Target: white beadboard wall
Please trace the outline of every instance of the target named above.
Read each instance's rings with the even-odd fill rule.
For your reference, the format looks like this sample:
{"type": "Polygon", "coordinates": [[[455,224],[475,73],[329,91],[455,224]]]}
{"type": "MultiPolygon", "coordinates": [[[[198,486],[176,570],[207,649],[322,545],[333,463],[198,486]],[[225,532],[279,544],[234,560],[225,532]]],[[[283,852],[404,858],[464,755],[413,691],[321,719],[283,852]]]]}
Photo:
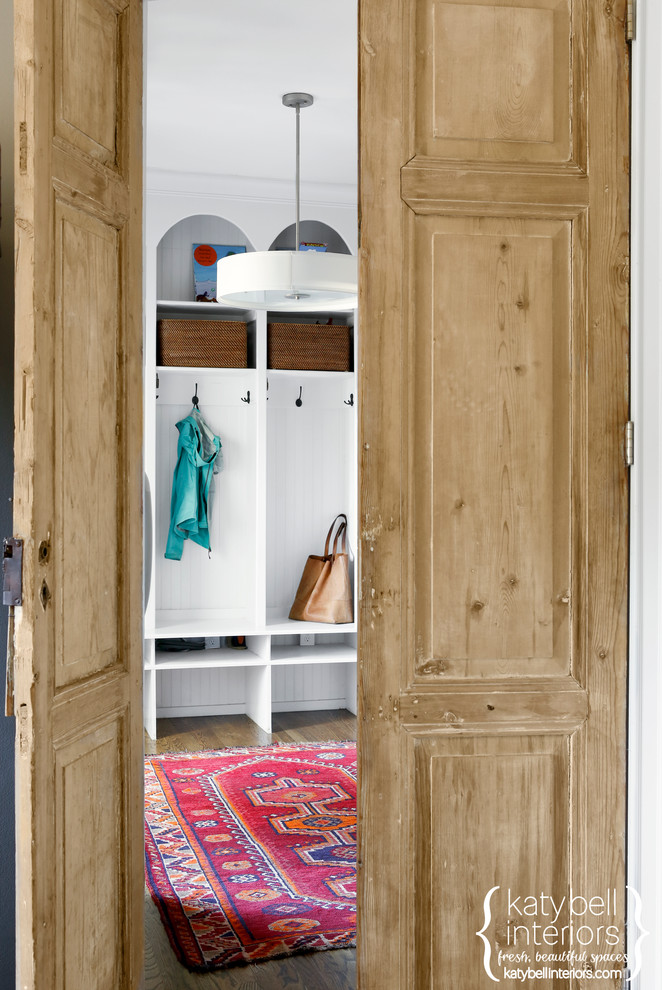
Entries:
{"type": "Polygon", "coordinates": [[[210,714],[240,714],[246,711],[247,668],[234,667],[229,669],[183,670],[161,671],[157,679],[156,703],[158,717],[181,717],[189,715],[210,714]]]}
{"type": "MultiPolygon", "coordinates": [[[[338,232],[322,221],[302,219],[300,223],[300,242],[324,243],[328,252],[337,253],[349,253],[348,246],[338,232]]],[[[295,224],[288,224],[274,240],[270,246],[270,250],[277,249],[295,249],[295,235],[296,231],[295,224]]]]}
{"type": "Polygon", "coordinates": [[[211,611],[221,622],[224,616],[251,624],[255,622],[255,489],[256,467],[255,432],[255,404],[240,401],[249,389],[255,394],[255,373],[233,371],[204,375],[161,372],[156,411],[156,481],[155,490],[156,608],[162,622],[167,622],[168,611],[183,610],[203,618],[211,611]],[[211,557],[202,547],[186,540],[181,561],[166,560],[164,556],[170,521],[170,505],[178,439],[176,423],[190,412],[196,380],[201,411],[209,425],[221,438],[224,468],[214,476],[210,526],[211,557]]]}
{"type": "Polygon", "coordinates": [[[294,711],[299,710],[344,708],[346,704],[346,691],[345,664],[311,664],[311,665],[272,667],[272,711],[294,711]]]}
{"type": "MultiPolygon", "coordinates": [[[[196,715],[237,714],[246,712],[247,678],[253,673],[250,668],[233,667],[228,669],[186,670],[160,671],[156,683],[156,699],[157,717],[180,717],[196,715]]],[[[352,664],[311,664],[271,668],[271,711],[319,710],[351,707],[352,698],[347,698],[348,668],[352,664]]]]}
{"type": "Polygon", "coordinates": [[[288,614],[308,554],[322,554],[329,525],[338,513],[345,511],[354,527],[354,506],[350,492],[347,465],[353,451],[354,418],[351,407],[344,404],[353,390],[350,376],[340,375],[338,379],[311,380],[293,373],[279,377],[269,372],[269,391],[267,434],[267,615],[272,619],[288,614]],[[301,387],[303,405],[298,408],[295,403],[301,387]]]}

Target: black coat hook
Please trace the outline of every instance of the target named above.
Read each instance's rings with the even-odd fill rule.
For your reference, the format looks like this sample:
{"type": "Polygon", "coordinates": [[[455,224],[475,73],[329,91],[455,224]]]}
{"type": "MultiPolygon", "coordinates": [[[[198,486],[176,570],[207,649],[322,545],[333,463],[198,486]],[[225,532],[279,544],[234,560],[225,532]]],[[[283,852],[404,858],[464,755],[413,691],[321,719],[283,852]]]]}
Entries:
{"type": "Polygon", "coordinates": [[[295,401],[295,405],[300,408],[303,404],[302,399],[302,386],[300,386],[300,389],[299,396],[295,401]]]}
{"type": "Polygon", "coordinates": [[[195,383],[195,393],[191,400],[193,405],[197,408],[199,408],[198,387],[198,383],[195,383]]]}
{"type": "Polygon", "coordinates": [[[249,404],[251,400],[250,399],[250,390],[247,390],[246,397],[241,397],[241,401],[249,404]]]}
{"type": "Polygon", "coordinates": [[[354,404],[354,398],[353,393],[350,393],[350,396],[349,400],[344,400],[344,404],[345,404],[349,406],[353,406],[354,404]]]}

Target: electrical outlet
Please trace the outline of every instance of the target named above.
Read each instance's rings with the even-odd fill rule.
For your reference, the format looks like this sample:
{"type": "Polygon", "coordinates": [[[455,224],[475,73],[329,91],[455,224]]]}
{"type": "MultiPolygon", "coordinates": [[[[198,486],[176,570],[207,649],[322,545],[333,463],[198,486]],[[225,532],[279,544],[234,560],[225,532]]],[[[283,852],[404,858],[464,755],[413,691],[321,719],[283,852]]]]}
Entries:
{"type": "Polygon", "coordinates": [[[205,637],[205,649],[219,649],[221,644],[220,637],[205,637]]]}
{"type": "Polygon", "coordinates": [[[315,634],[302,634],[299,636],[300,646],[313,646],[315,642],[315,634]]]}

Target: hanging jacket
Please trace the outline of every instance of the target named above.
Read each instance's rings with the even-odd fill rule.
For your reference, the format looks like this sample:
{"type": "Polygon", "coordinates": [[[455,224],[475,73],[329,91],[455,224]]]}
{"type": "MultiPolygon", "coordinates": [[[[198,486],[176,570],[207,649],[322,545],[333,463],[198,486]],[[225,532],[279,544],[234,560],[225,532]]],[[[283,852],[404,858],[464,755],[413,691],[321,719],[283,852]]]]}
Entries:
{"type": "Polygon", "coordinates": [[[220,438],[214,434],[197,408],[193,408],[188,416],[176,424],[179,434],[177,463],[174,471],[171,504],[171,519],[165,554],[165,558],[179,560],[182,556],[184,540],[188,538],[210,551],[209,528],[212,476],[222,469],[223,457],[220,438]]]}

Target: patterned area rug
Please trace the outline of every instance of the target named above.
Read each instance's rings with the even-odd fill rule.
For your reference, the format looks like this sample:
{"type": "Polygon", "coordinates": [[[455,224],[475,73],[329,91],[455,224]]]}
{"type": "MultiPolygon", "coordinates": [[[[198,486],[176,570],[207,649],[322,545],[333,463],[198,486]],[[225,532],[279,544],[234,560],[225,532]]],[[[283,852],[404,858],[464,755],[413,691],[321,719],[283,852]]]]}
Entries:
{"type": "Polygon", "coordinates": [[[146,880],[178,958],[189,969],[202,972],[309,951],[346,947],[355,945],[356,789],[356,743],[328,743],[275,746],[153,756],[145,759],[146,880]]]}

